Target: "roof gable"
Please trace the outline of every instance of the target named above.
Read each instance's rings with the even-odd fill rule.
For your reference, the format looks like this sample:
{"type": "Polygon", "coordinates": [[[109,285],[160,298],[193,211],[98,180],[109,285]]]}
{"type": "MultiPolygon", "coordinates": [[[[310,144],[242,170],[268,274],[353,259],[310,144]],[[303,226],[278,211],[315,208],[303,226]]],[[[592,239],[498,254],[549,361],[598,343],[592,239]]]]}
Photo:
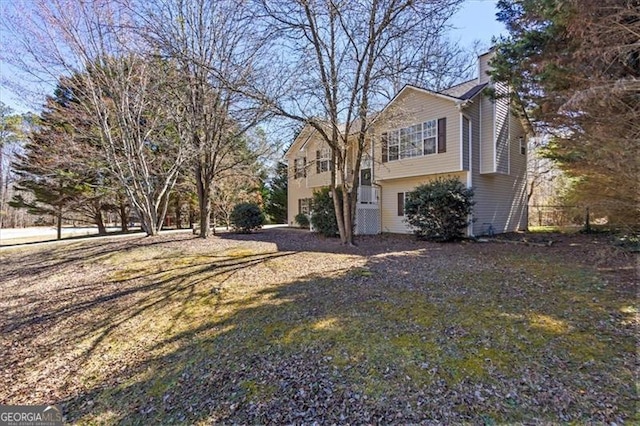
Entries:
{"type": "Polygon", "coordinates": [[[295,138],[293,142],[284,154],[284,157],[287,157],[293,153],[297,150],[303,150],[306,144],[313,135],[315,129],[308,124],[305,125],[295,138]]]}

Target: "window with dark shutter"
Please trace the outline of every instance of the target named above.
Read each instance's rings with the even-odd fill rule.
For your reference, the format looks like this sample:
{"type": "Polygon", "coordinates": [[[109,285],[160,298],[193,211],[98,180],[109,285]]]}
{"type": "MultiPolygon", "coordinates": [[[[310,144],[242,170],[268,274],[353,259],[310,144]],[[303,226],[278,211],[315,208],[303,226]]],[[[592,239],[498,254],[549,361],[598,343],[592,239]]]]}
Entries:
{"type": "Polygon", "coordinates": [[[405,198],[405,193],[401,192],[397,194],[397,212],[398,216],[404,216],[405,214],[404,210],[405,198]]]}
{"type": "Polygon", "coordinates": [[[442,153],[446,152],[446,118],[439,118],[438,121],[438,153],[442,153]]]}
{"type": "Polygon", "coordinates": [[[303,177],[307,178],[307,170],[306,166],[307,160],[306,162],[306,157],[303,157],[303,177]]]}
{"type": "Polygon", "coordinates": [[[382,153],[382,162],[388,162],[388,141],[387,134],[383,133],[381,137],[382,153]]]}
{"type": "Polygon", "coordinates": [[[321,152],[322,151],[318,150],[316,152],[316,172],[317,174],[321,173],[321,169],[320,165],[321,161],[321,152]]]}

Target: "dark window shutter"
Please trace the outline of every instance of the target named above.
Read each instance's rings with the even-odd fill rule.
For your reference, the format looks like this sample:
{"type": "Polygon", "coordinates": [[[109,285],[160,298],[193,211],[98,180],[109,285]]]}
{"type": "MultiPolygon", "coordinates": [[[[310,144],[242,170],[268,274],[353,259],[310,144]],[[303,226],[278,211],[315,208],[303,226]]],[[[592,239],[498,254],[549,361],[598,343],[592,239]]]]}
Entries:
{"type": "Polygon", "coordinates": [[[446,152],[446,118],[440,118],[437,125],[438,129],[437,128],[438,134],[438,153],[442,153],[446,152]]]}
{"type": "Polygon", "coordinates": [[[320,150],[317,150],[316,153],[316,173],[319,174],[320,172],[320,160],[321,154],[320,150]]]}
{"type": "Polygon", "coordinates": [[[404,216],[405,212],[404,213],[404,209],[405,193],[401,192],[397,194],[397,212],[398,216],[404,216]]]}
{"type": "Polygon", "coordinates": [[[386,134],[382,134],[381,140],[382,148],[382,162],[388,162],[388,143],[387,134],[385,133],[386,134]]]}
{"type": "Polygon", "coordinates": [[[302,213],[302,199],[298,199],[298,213],[302,213]]]}
{"type": "Polygon", "coordinates": [[[303,177],[307,178],[307,174],[306,163],[307,165],[306,157],[303,157],[303,177]]]}

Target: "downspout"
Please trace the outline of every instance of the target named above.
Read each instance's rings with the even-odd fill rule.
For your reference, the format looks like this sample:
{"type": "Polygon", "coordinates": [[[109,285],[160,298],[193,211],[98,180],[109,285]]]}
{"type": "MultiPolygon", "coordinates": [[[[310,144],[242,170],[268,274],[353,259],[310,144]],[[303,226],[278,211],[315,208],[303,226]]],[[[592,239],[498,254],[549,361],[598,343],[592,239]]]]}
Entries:
{"type": "Polygon", "coordinates": [[[382,186],[376,182],[375,173],[376,168],[375,165],[375,137],[371,137],[371,184],[379,189],[379,197],[377,201],[378,221],[379,226],[378,233],[382,233],[382,215],[381,210],[382,190],[382,186]]]}

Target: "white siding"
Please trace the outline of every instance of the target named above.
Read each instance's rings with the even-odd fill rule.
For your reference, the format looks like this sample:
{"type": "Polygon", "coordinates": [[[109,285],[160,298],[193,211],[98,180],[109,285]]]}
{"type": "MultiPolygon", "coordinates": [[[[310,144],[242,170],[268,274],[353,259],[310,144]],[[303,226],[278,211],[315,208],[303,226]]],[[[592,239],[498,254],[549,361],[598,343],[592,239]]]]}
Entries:
{"type": "MultiPolygon", "coordinates": [[[[508,232],[526,229],[527,219],[526,192],[526,156],[520,154],[518,137],[525,133],[518,119],[509,114],[509,126],[512,131],[507,145],[511,159],[510,174],[481,174],[479,169],[480,159],[476,154],[479,150],[480,144],[479,135],[484,133],[484,128],[481,133],[476,126],[472,126],[472,186],[474,190],[474,199],[475,203],[473,217],[475,221],[472,226],[474,235],[479,236],[484,234],[490,224],[496,233],[508,232]]],[[[479,105],[477,103],[472,105],[465,111],[474,121],[479,115],[479,105]]]]}
{"type": "Polygon", "coordinates": [[[509,151],[510,129],[510,121],[509,100],[508,96],[509,92],[507,87],[503,84],[497,83],[495,86],[495,92],[498,97],[495,101],[495,133],[494,137],[495,143],[495,162],[496,166],[495,171],[498,173],[509,174],[509,151]]]}
{"type": "Polygon", "coordinates": [[[479,171],[482,173],[494,173],[496,165],[495,162],[494,120],[495,112],[495,104],[488,96],[480,95],[476,102],[479,103],[480,143],[479,153],[480,157],[479,171]]]}

